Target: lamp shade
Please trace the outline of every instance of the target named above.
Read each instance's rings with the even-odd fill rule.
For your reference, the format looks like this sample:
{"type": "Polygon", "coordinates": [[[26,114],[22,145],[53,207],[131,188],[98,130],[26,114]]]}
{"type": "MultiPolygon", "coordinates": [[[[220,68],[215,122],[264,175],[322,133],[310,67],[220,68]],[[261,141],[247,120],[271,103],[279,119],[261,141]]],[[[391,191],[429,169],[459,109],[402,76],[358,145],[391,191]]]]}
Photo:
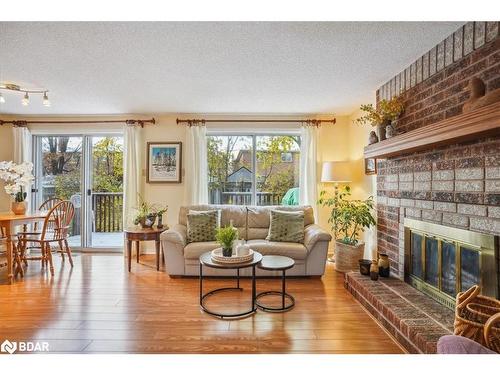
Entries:
{"type": "Polygon", "coordinates": [[[351,182],[351,172],[349,162],[332,161],[328,161],[322,163],[322,169],[321,182],[351,182]]]}

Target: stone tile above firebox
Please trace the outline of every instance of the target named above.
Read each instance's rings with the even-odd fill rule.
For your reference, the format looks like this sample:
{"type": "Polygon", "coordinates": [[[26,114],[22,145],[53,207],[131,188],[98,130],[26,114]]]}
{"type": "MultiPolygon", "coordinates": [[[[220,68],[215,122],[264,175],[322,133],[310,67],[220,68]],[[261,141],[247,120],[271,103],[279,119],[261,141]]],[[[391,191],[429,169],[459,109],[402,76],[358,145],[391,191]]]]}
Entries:
{"type": "Polygon", "coordinates": [[[381,278],[377,281],[372,281],[369,277],[363,276],[356,272],[352,272],[345,275],[345,285],[348,290],[409,353],[425,353],[429,354],[436,353],[436,343],[441,336],[453,333],[454,312],[438,303],[429,297],[399,279],[393,278],[381,278]]]}

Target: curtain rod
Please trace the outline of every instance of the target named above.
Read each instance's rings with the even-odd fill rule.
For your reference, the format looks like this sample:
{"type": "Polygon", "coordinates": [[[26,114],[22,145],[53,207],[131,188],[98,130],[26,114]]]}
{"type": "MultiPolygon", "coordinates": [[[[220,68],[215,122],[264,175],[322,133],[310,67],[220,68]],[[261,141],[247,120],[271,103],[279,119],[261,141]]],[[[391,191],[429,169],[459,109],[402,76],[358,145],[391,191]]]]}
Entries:
{"type": "Polygon", "coordinates": [[[155,124],[155,119],[154,118],[147,120],[132,119],[120,120],[55,120],[51,121],[45,120],[32,120],[34,121],[26,120],[14,120],[8,121],[0,120],[0,125],[11,124],[14,126],[25,126],[29,124],[87,124],[110,123],[124,123],[128,125],[140,125],[142,129],[146,123],[155,124]]]}
{"type": "Polygon", "coordinates": [[[206,123],[305,123],[308,125],[319,126],[323,123],[327,123],[336,124],[336,118],[328,120],[314,119],[284,119],[280,120],[276,119],[181,119],[177,118],[177,124],[186,123],[190,126],[202,125],[206,123]]]}

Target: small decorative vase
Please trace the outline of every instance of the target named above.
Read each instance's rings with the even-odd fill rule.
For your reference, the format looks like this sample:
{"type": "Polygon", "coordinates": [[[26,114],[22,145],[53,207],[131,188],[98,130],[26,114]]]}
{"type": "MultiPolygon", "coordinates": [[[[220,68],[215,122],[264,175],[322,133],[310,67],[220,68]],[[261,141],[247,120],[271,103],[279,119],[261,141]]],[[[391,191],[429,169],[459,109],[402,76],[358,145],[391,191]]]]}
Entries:
{"type": "Polygon", "coordinates": [[[377,129],[379,141],[382,141],[386,139],[386,128],[387,124],[385,123],[377,125],[377,129]]]}
{"type": "Polygon", "coordinates": [[[393,126],[392,123],[388,125],[387,125],[385,130],[386,132],[386,139],[388,139],[394,136],[395,135],[395,131],[393,126]]]}
{"type": "Polygon", "coordinates": [[[157,227],[158,229],[162,229],[163,228],[162,219],[163,219],[163,215],[157,215],[158,220],[157,227]]]}
{"type": "Polygon", "coordinates": [[[370,267],[370,278],[375,281],[378,280],[379,274],[379,269],[378,264],[376,260],[373,260],[370,267]]]}
{"type": "Polygon", "coordinates": [[[359,263],[360,274],[367,276],[371,275],[370,274],[370,268],[372,261],[370,260],[365,259],[361,259],[360,258],[359,263]]]}
{"type": "Polygon", "coordinates": [[[25,214],[27,209],[26,206],[26,202],[24,201],[20,202],[12,202],[11,208],[12,212],[16,215],[23,215],[25,214]]]}
{"type": "Polygon", "coordinates": [[[231,247],[227,248],[224,248],[223,246],[222,253],[223,251],[223,256],[226,257],[231,257],[232,255],[232,249],[231,247]]]}
{"type": "Polygon", "coordinates": [[[157,215],[155,214],[150,214],[145,218],[141,219],[140,224],[143,229],[145,229],[152,228],[156,220],[157,215]]]}
{"type": "Polygon", "coordinates": [[[379,275],[383,277],[389,277],[390,275],[390,265],[389,258],[387,254],[379,254],[378,266],[379,268],[379,275]]]}
{"type": "Polygon", "coordinates": [[[371,131],[369,137],[368,141],[370,145],[378,142],[379,140],[375,131],[371,131]]]}

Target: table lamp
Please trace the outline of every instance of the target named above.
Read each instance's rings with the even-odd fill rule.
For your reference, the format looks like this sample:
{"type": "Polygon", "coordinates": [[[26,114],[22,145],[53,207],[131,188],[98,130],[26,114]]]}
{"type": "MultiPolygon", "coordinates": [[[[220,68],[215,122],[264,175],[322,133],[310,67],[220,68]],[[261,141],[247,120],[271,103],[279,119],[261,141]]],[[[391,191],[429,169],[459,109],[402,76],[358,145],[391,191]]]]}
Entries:
{"type": "MultiPolygon", "coordinates": [[[[351,180],[351,166],[349,162],[343,161],[327,161],[323,162],[322,166],[321,183],[334,183],[335,192],[334,193],[336,197],[339,192],[339,184],[348,184],[351,180]]],[[[334,260],[333,256],[328,257],[328,261],[333,262],[334,260]]],[[[336,233],[334,233],[334,237],[336,237],[336,233]]],[[[333,239],[336,240],[336,238],[333,239]]]]}

